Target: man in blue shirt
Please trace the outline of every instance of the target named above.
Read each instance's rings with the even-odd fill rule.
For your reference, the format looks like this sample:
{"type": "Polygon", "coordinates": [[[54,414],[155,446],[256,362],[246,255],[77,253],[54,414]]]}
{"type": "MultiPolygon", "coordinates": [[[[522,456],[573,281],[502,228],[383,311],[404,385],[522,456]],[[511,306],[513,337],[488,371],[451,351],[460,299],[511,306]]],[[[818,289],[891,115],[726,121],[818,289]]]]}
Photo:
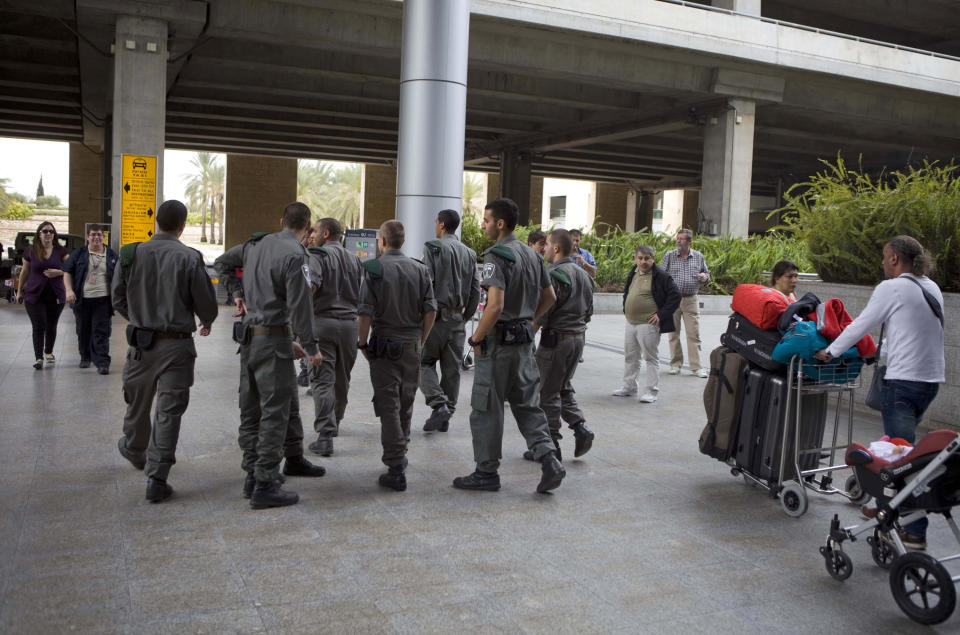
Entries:
{"type": "Polygon", "coordinates": [[[580,244],[582,236],[581,231],[577,229],[571,229],[569,232],[573,241],[574,248],[572,254],[572,256],[579,266],[585,270],[591,277],[595,277],[597,267],[593,255],[587,250],[580,248],[580,244]]]}

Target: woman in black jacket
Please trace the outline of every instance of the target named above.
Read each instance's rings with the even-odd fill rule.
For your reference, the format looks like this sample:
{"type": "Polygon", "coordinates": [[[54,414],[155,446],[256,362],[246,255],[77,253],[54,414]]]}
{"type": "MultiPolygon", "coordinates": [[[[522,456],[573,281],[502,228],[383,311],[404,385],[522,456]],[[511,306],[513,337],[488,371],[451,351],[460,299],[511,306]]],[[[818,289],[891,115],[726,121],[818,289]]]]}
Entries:
{"type": "Polygon", "coordinates": [[[66,290],[66,301],[72,305],[75,315],[80,357],[79,368],[87,368],[93,363],[101,375],[108,375],[110,363],[109,343],[113,310],[111,305],[110,290],[113,274],[118,257],[104,242],[104,231],[99,225],[91,225],[87,234],[87,245],[74,251],[63,267],[66,290]]]}
{"type": "Polygon", "coordinates": [[[646,363],[646,378],[638,400],[644,403],[653,403],[657,401],[659,365],[658,348],[661,333],[673,332],[675,328],[673,316],[681,301],[681,295],[670,275],[654,264],[654,250],[648,246],[638,246],[635,252],[635,266],[628,275],[623,293],[623,307],[626,319],[625,332],[625,365],[623,387],[613,392],[613,396],[632,396],[637,394],[639,369],[641,359],[646,363]]]}

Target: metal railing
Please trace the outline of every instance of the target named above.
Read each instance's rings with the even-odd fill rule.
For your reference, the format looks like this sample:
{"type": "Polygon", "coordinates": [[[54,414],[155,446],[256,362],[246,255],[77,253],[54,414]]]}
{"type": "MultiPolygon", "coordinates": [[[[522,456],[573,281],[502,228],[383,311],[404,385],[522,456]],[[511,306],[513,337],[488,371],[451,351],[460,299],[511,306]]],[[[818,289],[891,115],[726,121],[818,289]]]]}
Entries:
{"type": "Polygon", "coordinates": [[[937,58],[960,62],[960,57],[872,39],[810,26],[775,19],[697,3],[686,0],[659,0],[659,1],[687,7],[744,17],[767,23],[806,31],[854,41],[937,58]]]}

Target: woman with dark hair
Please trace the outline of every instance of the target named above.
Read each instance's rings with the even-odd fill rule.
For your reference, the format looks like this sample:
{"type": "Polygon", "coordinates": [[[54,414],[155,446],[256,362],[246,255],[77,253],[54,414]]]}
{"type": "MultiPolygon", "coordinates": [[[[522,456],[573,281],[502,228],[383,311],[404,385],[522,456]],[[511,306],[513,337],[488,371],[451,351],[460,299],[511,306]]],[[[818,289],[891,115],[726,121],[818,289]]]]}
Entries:
{"type": "Polygon", "coordinates": [[[772,271],[770,287],[779,291],[792,303],[797,301],[795,291],[798,279],[798,267],[794,262],[786,260],[781,260],[776,263],[772,271]]]}
{"type": "Polygon", "coordinates": [[[21,271],[19,287],[32,325],[33,345],[35,357],[34,369],[41,370],[45,362],[49,365],[55,362],[53,351],[56,338],[57,324],[65,302],[65,290],[62,279],[62,264],[68,257],[66,249],[57,243],[57,231],[52,223],[45,221],[39,225],[30,247],[24,255],[24,265],[21,271]]]}
{"type": "MultiPolygon", "coordinates": [[[[819,360],[829,361],[852,346],[871,330],[882,324],[885,337],[880,348],[886,359],[886,372],[881,391],[882,397],[881,413],[884,433],[892,438],[898,437],[914,444],[917,426],[945,379],[945,366],[943,320],[943,297],[938,285],[927,276],[931,266],[930,258],[918,241],[910,236],[897,236],[884,245],[882,265],[886,279],[875,288],[863,312],[826,348],[816,353],[819,360]]],[[[925,549],[927,517],[903,527],[899,534],[907,549],[925,549]]],[[[861,511],[867,519],[876,516],[876,509],[864,506],[861,511]]]]}

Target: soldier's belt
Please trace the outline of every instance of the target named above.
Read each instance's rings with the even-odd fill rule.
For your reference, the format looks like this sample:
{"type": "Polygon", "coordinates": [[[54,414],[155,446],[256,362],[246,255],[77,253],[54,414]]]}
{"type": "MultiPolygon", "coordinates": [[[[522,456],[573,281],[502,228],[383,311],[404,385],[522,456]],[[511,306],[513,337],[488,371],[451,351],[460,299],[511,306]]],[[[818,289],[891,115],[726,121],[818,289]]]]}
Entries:
{"type": "Polygon", "coordinates": [[[251,332],[253,336],[266,336],[270,335],[279,336],[292,336],[292,330],[290,326],[286,325],[280,326],[253,326],[251,332]]]}
{"type": "Polygon", "coordinates": [[[558,341],[568,340],[573,339],[584,339],[586,333],[582,332],[555,332],[556,337],[558,341]]]}
{"type": "Polygon", "coordinates": [[[154,334],[154,338],[159,339],[187,339],[192,337],[192,333],[185,332],[167,331],[155,331],[154,334]]]}
{"type": "Polygon", "coordinates": [[[463,307],[440,307],[440,313],[441,319],[446,320],[456,316],[462,316],[463,312],[463,307]]]}

